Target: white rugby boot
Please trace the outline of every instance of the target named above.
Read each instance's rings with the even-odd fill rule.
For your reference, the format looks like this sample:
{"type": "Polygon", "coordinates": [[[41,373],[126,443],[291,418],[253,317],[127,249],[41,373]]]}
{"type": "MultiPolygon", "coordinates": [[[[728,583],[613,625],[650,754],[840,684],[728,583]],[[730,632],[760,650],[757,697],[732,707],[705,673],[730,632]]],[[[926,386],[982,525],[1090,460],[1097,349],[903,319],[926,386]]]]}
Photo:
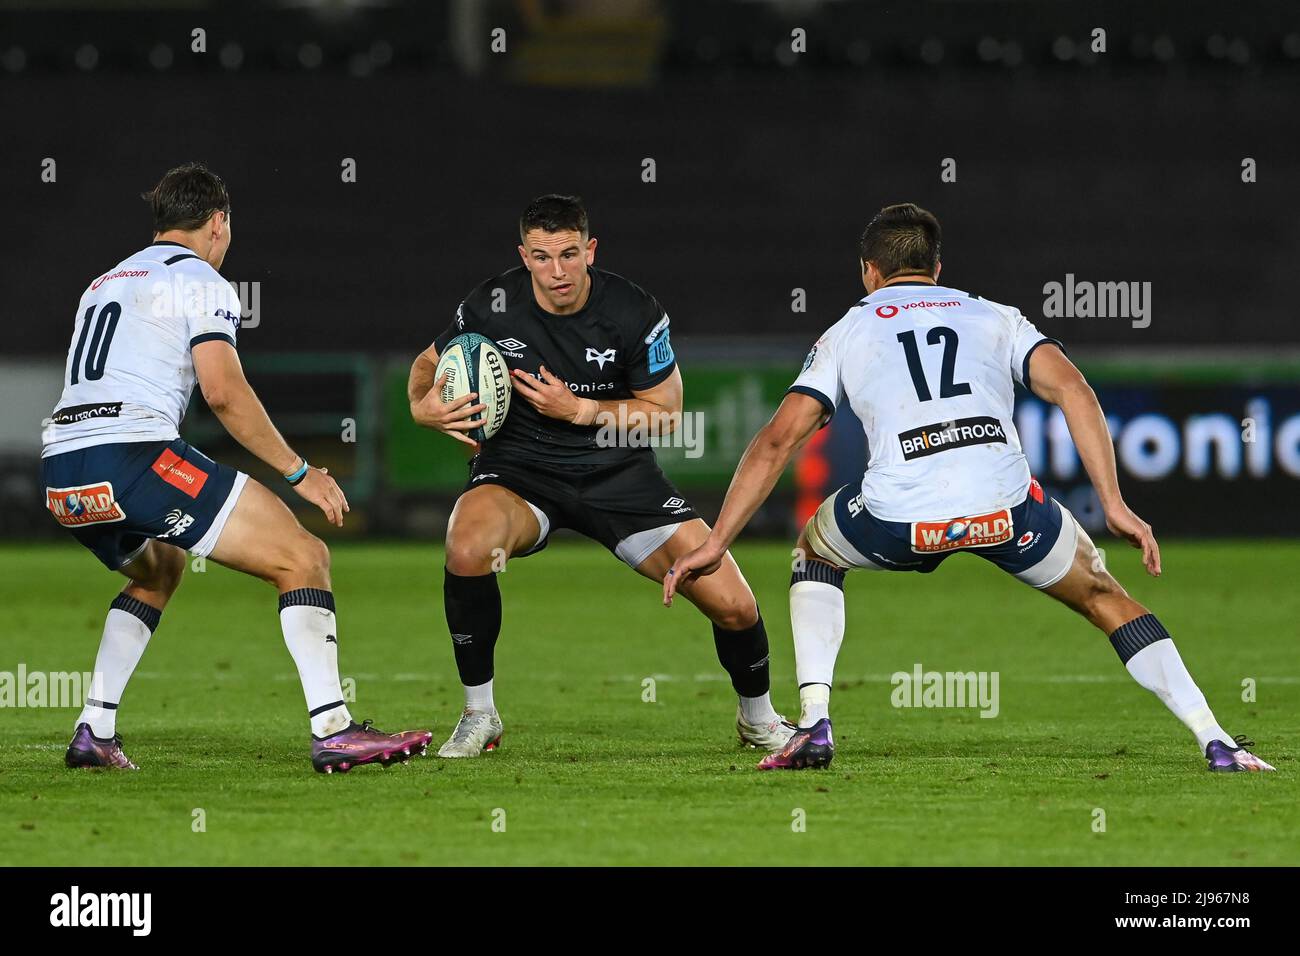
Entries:
{"type": "Polygon", "coordinates": [[[778,714],[773,720],[765,724],[751,724],[745,721],[743,714],[738,704],[736,726],[738,736],[742,745],[772,753],[780,752],[795,734],[797,728],[783,716],[778,714]]]}
{"type": "Polygon", "coordinates": [[[502,723],[496,711],[474,711],[466,709],[462,714],[452,734],[437,752],[439,757],[450,758],[477,757],[481,752],[494,750],[499,747],[503,729],[502,723]]]}

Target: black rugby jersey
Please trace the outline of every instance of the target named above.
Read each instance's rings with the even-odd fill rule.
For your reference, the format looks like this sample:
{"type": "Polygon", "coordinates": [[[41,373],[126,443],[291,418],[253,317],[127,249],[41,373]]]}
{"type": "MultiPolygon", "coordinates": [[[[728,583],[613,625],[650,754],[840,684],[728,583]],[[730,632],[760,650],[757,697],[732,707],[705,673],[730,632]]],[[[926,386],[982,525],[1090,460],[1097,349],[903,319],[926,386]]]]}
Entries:
{"type": "MultiPolygon", "coordinates": [[[[669,318],[655,298],[621,275],[589,267],[591,288],[587,304],[578,312],[560,316],[546,311],[536,302],[529,271],[521,265],[480,284],[462,302],[451,325],[434,341],[439,355],[455,335],[475,331],[496,343],[510,366],[538,377],[540,365],[568,384],[575,395],[598,400],[626,399],[669,378],[676,364],[669,336],[669,318]]],[[[596,442],[599,426],[579,426],[541,415],[519,394],[514,394],[506,421],[499,432],[482,445],[485,461],[501,455],[520,461],[591,465],[612,464],[636,454],[650,454],[649,448],[599,447],[596,442]]]]}

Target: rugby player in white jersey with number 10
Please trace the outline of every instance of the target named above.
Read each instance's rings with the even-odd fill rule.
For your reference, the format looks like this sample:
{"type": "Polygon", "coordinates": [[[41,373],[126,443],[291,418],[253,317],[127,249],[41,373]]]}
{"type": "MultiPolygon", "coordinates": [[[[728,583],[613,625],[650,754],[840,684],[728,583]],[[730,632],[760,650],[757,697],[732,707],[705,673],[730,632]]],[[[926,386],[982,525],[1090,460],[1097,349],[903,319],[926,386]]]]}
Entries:
{"type": "Polygon", "coordinates": [[[739,464],[716,524],[704,545],[675,562],[664,578],[666,605],[682,583],[711,572],[768,494],[791,458],[846,398],[867,432],[870,460],[861,484],[846,485],[824,502],[800,534],[790,599],[801,707],[800,727],[783,750],[763,758],[761,769],[826,766],[835,752],[828,709],[835,662],[845,629],[843,585],[847,569],[932,572],[942,560],[961,550],[980,556],[1068,606],[1105,633],[1135,681],[1158,696],[1195,736],[1211,771],[1266,771],[1274,769],[1247,750],[1251,743],[1222,730],[1160,621],[1126,593],[1104,566],[1092,542],[1067,509],[1046,496],[1031,475],[1013,423],[1014,382],[1020,382],[1045,401],[1060,406],[1111,531],[1142,550],[1144,566],[1153,577],[1161,572],[1160,553],[1150,527],[1127,507],[1120,494],[1111,437],[1096,395],[1056,341],[1045,337],[1017,310],[940,285],[940,225],[932,214],[910,203],[881,209],[865,229],[860,249],[862,280],[868,294],[820,338],[773,419],[754,438],[739,464]]]}
{"type": "Polygon", "coordinates": [[[277,431],[244,376],[235,347],[241,307],[232,287],[218,273],[231,241],[229,196],[221,179],[198,163],[171,169],[146,197],[152,210],[155,241],[90,282],[77,308],[61,398],[44,430],[42,459],[47,509],[108,568],[130,579],[109,608],[90,689],[65,758],[67,766],[136,769],[123,751],[115,720],[121,696],[186,568],[186,550],[267,581],[278,589],[280,626],[303,685],[312,728],[312,766],[327,773],[371,762],[386,764],[424,751],[432,735],[427,730],[388,735],[351,720],[337,673],[338,638],[326,545],[303,528],[279,497],[245,474],[212,460],[179,438],[178,428],[197,381],[210,408],[230,434],[340,527],[349,505],[335,480],[294,452],[277,431]]]}

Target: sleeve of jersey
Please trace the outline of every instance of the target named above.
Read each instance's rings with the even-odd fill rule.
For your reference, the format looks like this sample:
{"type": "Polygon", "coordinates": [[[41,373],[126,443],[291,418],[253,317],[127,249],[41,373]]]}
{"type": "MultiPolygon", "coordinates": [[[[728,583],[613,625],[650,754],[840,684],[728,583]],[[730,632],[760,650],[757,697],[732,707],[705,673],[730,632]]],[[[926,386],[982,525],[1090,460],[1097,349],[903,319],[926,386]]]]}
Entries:
{"type": "Polygon", "coordinates": [[[233,286],[208,266],[205,270],[186,275],[182,280],[185,316],[188,327],[190,348],[205,342],[219,340],[234,346],[241,320],[241,304],[233,286]]]}
{"type": "Polygon", "coordinates": [[[1030,321],[1017,311],[1014,318],[1011,366],[1013,377],[1027,388],[1030,386],[1029,365],[1031,356],[1040,346],[1049,344],[1054,345],[1065,352],[1065,347],[1059,340],[1043,335],[1030,321]]]}
{"type": "Polygon", "coordinates": [[[825,409],[826,417],[822,427],[829,423],[843,395],[840,373],[840,362],[838,338],[833,328],[820,338],[806,357],[801,373],[786,392],[806,395],[817,400],[825,409]]]}
{"type": "Polygon", "coordinates": [[[641,326],[631,347],[627,366],[629,387],[634,391],[643,391],[654,387],[669,377],[677,364],[670,339],[670,319],[655,300],[653,304],[650,317],[641,326]]]}
{"type": "Polygon", "coordinates": [[[462,301],[458,307],[455,316],[449,325],[435,340],[434,346],[440,355],[449,342],[458,335],[468,331],[473,331],[472,313],[468,308],[465,301],[462,301]]]}

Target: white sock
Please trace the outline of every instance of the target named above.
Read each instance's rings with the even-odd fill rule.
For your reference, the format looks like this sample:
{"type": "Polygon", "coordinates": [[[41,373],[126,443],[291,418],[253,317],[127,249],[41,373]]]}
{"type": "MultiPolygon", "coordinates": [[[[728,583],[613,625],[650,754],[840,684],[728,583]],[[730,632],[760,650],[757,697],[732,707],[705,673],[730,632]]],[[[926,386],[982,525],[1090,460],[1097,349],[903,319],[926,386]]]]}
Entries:
{"type": "Polygon", "coordinates": [[[1149,644],[1131,657],[1126,664],[1128,671],[1140,685],[1156,694],[1170,710],[1195,735],[1202,752],[1211,740],[1219,739],[1231,746],[1235,746],[1233,739],[1219,726],[1202,693],[1187,670],[1172,640],[1162,639],[1149,644]]]}
{"type": "Polygon", "coordinates": [[[494,679],[490,679],[484,684],[473,686],[464,685],[466,709],[477,712],[496,712],[493,694],[493,687],[494,679]]]}
{"type": "Polygon", "coordinates": [[[159,610],[121,593],[113,602],[107,615],[86,702],[75,724],[88,723],[95,737],[110,738],[115,734],[115,718],[122,694],[148,643],[160,617],[159,610]]]}
{"type": "Polygon", "coordinates": [[[280,620],[285,642],[298,670],[310,716],[312,733],[320,739],[344,730],[353,720],[344,702],[337,666],[337,627],[332,593],[321,589],[303,588],[281,594],[280,620]]]}
{"type": "Polygon", "coordinates": [[[795,649],[797,682],[801,687],[806,684],[819,684],[832,685],[835,662],[843,639],[845,627],[844,592],[840,587],[819,581],[803,580],[790,585],[790,612],[795,649]]]}
{"type": "Polygon", "coordinates": [[[770,701],[770,692],[757,697],[750,697],[738,696],[742,716],[746,723],[757,726],[766,726],[779,717],[770,701]]]}
{"type": "Polygon", "coordinates": [[[799,687],[801,707],[799,727],[804,728],[812,727],[817,721],[829,717],[829,700],[831,688],[827,684],[813,683],[799,687]]]}

